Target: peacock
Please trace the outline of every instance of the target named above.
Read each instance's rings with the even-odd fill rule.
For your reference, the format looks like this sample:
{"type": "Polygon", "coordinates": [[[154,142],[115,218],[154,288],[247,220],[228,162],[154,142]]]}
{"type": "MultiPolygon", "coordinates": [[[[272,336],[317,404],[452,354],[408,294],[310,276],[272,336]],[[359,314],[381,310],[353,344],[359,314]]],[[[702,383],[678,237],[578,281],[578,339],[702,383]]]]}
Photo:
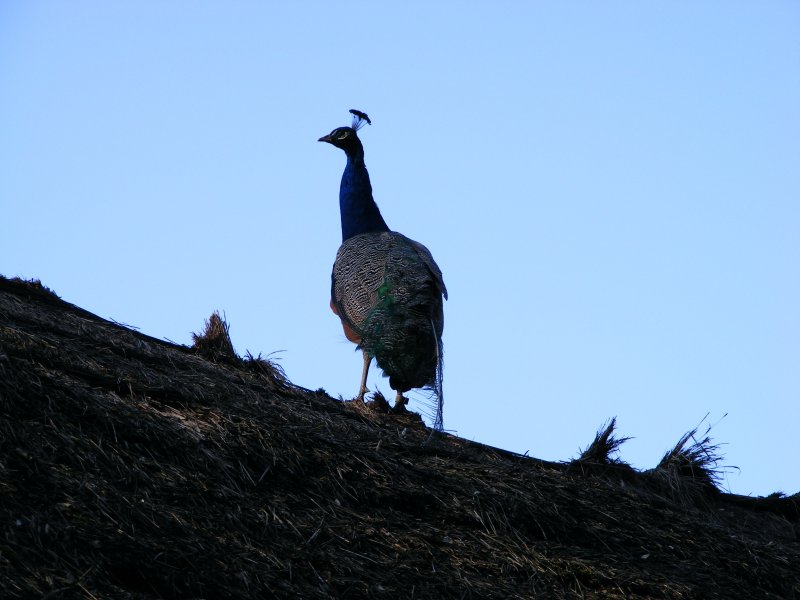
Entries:
{"type": "Polygon", "coordinates": [[[373,357],[389,380],[390,387],[397,392],[394,410],[402,413],[408,400],[403,394],[414,388],[425,388],[433,391],[436,398],[434,429],[442,430],[443,298],[447,299],[447,292],[440,269],[425,246],[399,233],[390,230],[373,198],[371,182],[364,160],[364,148],[357,134],[359,128],[372,123],[365,113],[352,109],[352,125],[337,128],[319,139],[343,150],[347,159],[341,182],[339,197],[342,238],[333,266],[330,308],[341,320],[345,336],[362,350],[364,361],[358,399],[363,402],[367,387],[367,374],[373,357]]]}

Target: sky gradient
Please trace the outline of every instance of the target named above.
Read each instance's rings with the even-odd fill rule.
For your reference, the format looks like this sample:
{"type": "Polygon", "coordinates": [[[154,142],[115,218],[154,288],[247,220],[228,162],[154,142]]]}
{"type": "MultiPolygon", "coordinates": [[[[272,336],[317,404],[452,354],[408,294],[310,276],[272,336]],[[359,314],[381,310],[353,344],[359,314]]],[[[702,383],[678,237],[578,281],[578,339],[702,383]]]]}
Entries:
{"type": "MultiPolygon", "coordinates": [[[[783,461],[800,453],[800,5],[795,2],[599,3],[405,3],[399,8],[364,3],[164,2],[115,3],[6,1],[0,4],[0,275],[39,278],[67,301],[155,336],[186,344],[215,308],[225,313],[236,350],[271,355],[295,384],[351,399],[357,392],[362,361],[328,307],[331,267],[340,239],[338,188],[345,155],[316,139],[348,122],[350,107],[368,112],[374,124],[360,131],[377,203],[390,227],[428,246],[442,269],[451,300],[445,304],[445,429],[464,437],[548,460],[568,460],[590,442],[597,428],[613,415],[627,441],[620,456],[638,468],[649,468],[705,414],[729,466],[722,486],[742,495],[800,491],[800,472],[783,461]]],[[[390,394],[388,382],[373,368],[368,385],[390,394]]],[[[424,396],[412,396],[411,409],[425,409],[424,396]]]]}

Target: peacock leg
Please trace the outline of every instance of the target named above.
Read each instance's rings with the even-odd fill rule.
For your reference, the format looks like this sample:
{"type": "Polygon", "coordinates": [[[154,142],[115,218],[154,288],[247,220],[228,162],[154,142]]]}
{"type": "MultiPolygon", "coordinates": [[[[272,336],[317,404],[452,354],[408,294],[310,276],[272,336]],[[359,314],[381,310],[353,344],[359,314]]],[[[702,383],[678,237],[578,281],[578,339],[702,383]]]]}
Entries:
{"type": "Polygon", "coordinates": [[[405,406],[408,402],[407,398],[403,396],[402,392],[398,391],[395,401],[394,406],[392,410],[396,413],[402,413],[407,412],[405,406]]]}
{"type": "Polygon", "coordinates": [[[370,364],[371,364],[372,358],[366,351],[367,350],[362,350],[364,359],[364,364],[360,387],[358,395],[356,399],[364,403],[364,397],[367,390],[367,377],[370,364]]]}

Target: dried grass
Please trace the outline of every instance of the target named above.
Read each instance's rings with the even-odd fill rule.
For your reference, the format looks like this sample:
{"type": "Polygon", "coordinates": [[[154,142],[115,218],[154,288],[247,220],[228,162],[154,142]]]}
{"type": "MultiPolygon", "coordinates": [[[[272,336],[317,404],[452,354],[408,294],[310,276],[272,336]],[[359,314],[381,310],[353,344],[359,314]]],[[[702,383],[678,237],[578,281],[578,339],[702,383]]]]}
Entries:
{"type": "Polygon", "coordinates": [[[707,487],[717,488],[721,478],[721,470],[718,466],[722,459],[719,452],[720,446],[713,443],[709,434],[712,427],[708,426],[704,434],[698,439],[697,435],[700,425],[699,425],[683,435],[672,449],[666,453],[655,469],[667,472],[676,479],[689,479],[707,487]]]}
{"type": "Polygon", "coordinates": [[[712,426],[708,426],[703,434],[698,437],[698,432],[707,415],[701,423],[683,435],[672,449],[667,452],[655,468],[646,473],[662,485],[673,499],[682,503],[695,504],[719,492],[719,485],[723,468],[719,466],[722,459],[719,445],[713,443],[709,434],[712,426]]]}
{"type": "Polygon", "coordinates": [[[600,428],[591,444],[584,450],[582,450],[580,455],[576,460],[583,463],[590,463],[600,465],[620,465],[625,463],[618,456],[620,446],[630,439],[629,437],[618,437],[614,435],[616,424],[616,416],[607,422],[604,426],[600,428]]]}
{"type": "Polygon", "coordinates": [[[234,349],[229,332],[229,324],[220,315],[218,311],[214,311],[206,322],[202,333],[192,333],[193,344],[193,348],[202,356],[211,360],[232,362],[236,362],[239,358],[234,349]]]}
{"type": "Polygon", "coordinates": [[[429,430],[413,415],[398,415],[293,386],[263,359],[209,360],[188,348],[158,340],[102,319],[21,283],[0,279],[0,596],[4,598],[665,598],[792,598],[800,594],[797,496],[755,500],[716,492],[698,503],[677,502],[651,477],[631,472],[625,479],[570,471],[568,466],[532,459],[446,435],[426,445],[429,430]]]}

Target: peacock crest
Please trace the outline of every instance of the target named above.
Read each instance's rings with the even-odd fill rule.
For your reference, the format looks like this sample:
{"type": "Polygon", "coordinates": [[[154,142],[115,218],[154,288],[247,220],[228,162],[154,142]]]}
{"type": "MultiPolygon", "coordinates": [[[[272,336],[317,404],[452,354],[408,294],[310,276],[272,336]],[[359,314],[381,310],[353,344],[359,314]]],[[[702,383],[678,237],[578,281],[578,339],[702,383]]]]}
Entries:
{"type": "Polygon", "coordinates": [[[364,123],[371,125],[371,121],[367,114],[363,112],[356,109],[350,109],[349,111],[353,116],[352,124],[351,126],[356,132],[363,127],[364,123]]]}

